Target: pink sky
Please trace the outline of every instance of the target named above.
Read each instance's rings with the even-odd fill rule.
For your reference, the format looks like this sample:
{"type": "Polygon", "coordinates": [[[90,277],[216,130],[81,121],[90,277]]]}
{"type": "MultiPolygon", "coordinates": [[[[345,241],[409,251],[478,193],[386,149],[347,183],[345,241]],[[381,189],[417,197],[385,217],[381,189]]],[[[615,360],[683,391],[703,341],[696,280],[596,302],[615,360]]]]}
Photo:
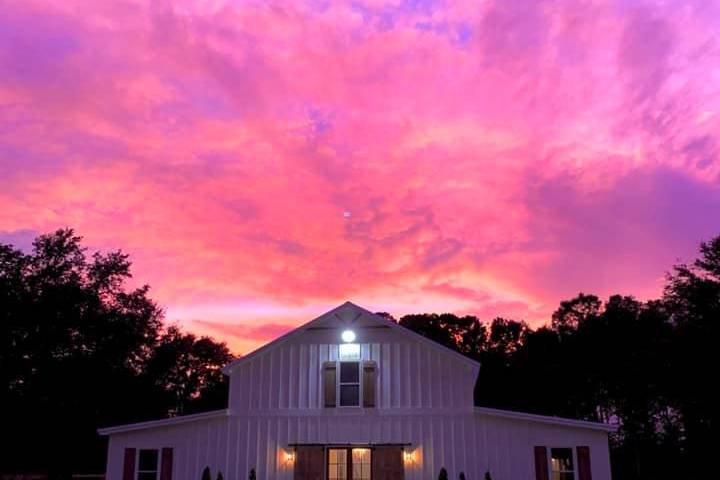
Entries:
{"type": "Polygon", "coordinates": [[[605,296],[616,292],[647,298],[660,294],[664,274],[675,261],[693,259],[698,242],[720,233],[720,1],[390,1],[224,2],[0,1],[0,242],[26,246],[35,235],[70,225],[91,248],[122,249],[131,254],[137,280],[152,285],[151,295],[165,307],[168,320],[227,341],[236,353],[244,353],[345,300],[398,316],[409,312],[473,313],[488,321],[496,314],[542,324],[560,301],[583,291],[605,296]]]}

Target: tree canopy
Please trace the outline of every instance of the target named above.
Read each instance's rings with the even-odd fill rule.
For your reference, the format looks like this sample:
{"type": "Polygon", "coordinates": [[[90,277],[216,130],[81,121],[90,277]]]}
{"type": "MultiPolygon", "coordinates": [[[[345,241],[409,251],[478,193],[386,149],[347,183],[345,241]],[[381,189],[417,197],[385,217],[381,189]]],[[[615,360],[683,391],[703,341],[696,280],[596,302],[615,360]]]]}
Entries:
{"type": "Polygon", "coordinates": [[[97,427],[163,417],[207,408],[224,407],[226,386],[218,369],[232,359],[227,347],[206,337],[199,338],[162,323],[163,311],[150,299],[148,286],[130,287],[131,267],[128,256],[120,251],[90,254],[72,230],[64,229],[35,239],[31,252],[26,253],[9,245],[0,245],[0,382],[1,423],[7,443],[0,461],[0,471],[45,471],[56,477],[66,477],[69,473],[104,471],[105,444],[96,433],[97,427]]]}

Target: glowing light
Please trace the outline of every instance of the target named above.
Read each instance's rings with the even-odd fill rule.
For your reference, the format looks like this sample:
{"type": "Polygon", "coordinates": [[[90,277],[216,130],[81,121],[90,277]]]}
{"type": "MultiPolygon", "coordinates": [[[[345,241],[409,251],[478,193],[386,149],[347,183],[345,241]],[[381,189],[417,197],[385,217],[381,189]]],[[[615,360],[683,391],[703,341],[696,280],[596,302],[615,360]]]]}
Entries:
{"type": "Polygon", "coordinates": [[[341,336],[342,340],[346,343],[350,343],[356,340],[356,335],[354,331],[350,330],[346,330],[342,332],[341,336]]]}

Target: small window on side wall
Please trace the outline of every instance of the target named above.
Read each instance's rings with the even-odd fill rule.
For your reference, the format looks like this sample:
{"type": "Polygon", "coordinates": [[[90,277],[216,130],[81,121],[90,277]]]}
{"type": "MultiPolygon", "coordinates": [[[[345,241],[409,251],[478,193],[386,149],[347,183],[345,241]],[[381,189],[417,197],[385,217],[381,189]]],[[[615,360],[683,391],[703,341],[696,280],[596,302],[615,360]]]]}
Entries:
{"type": "Polygon", "coordinates": [[[143,449],[139,451],[138,459],[137,480],[158,480],[159,460],[158,450],[154,449],[143,449]]]}
{"type": "Polygon", "coordinates": [[[573,458],[573,452],[572,448],[550,448],[550,455],[551,480],[575,480],[575,472],[573,458]]]}

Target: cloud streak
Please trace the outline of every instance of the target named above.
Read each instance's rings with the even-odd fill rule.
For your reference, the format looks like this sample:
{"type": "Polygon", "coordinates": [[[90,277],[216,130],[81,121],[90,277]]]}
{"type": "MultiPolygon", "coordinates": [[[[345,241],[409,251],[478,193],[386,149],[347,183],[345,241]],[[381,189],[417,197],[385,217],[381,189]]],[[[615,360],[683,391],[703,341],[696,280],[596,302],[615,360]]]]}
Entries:
{"type": "Polygon", "coordinates": [[[266,340],[264,325],[292,325],[311,318],[317,309],[348,299],[395,314],[429,310],[518,317],[542,323],[559,301],[582,289],[604,295],[620,291],[645,297],[659,294],[663,272],[678,258],[690,259],[698,241],[718,233],[720,98],[719,4],[715,2],[381,2],[128,2],[0,2],[0,241],[11,241],[69,224],[97,248],[123,248],[133,256],[137,278],[150,284],[171,319],[223,337],[243,352],[266,340]]]}

